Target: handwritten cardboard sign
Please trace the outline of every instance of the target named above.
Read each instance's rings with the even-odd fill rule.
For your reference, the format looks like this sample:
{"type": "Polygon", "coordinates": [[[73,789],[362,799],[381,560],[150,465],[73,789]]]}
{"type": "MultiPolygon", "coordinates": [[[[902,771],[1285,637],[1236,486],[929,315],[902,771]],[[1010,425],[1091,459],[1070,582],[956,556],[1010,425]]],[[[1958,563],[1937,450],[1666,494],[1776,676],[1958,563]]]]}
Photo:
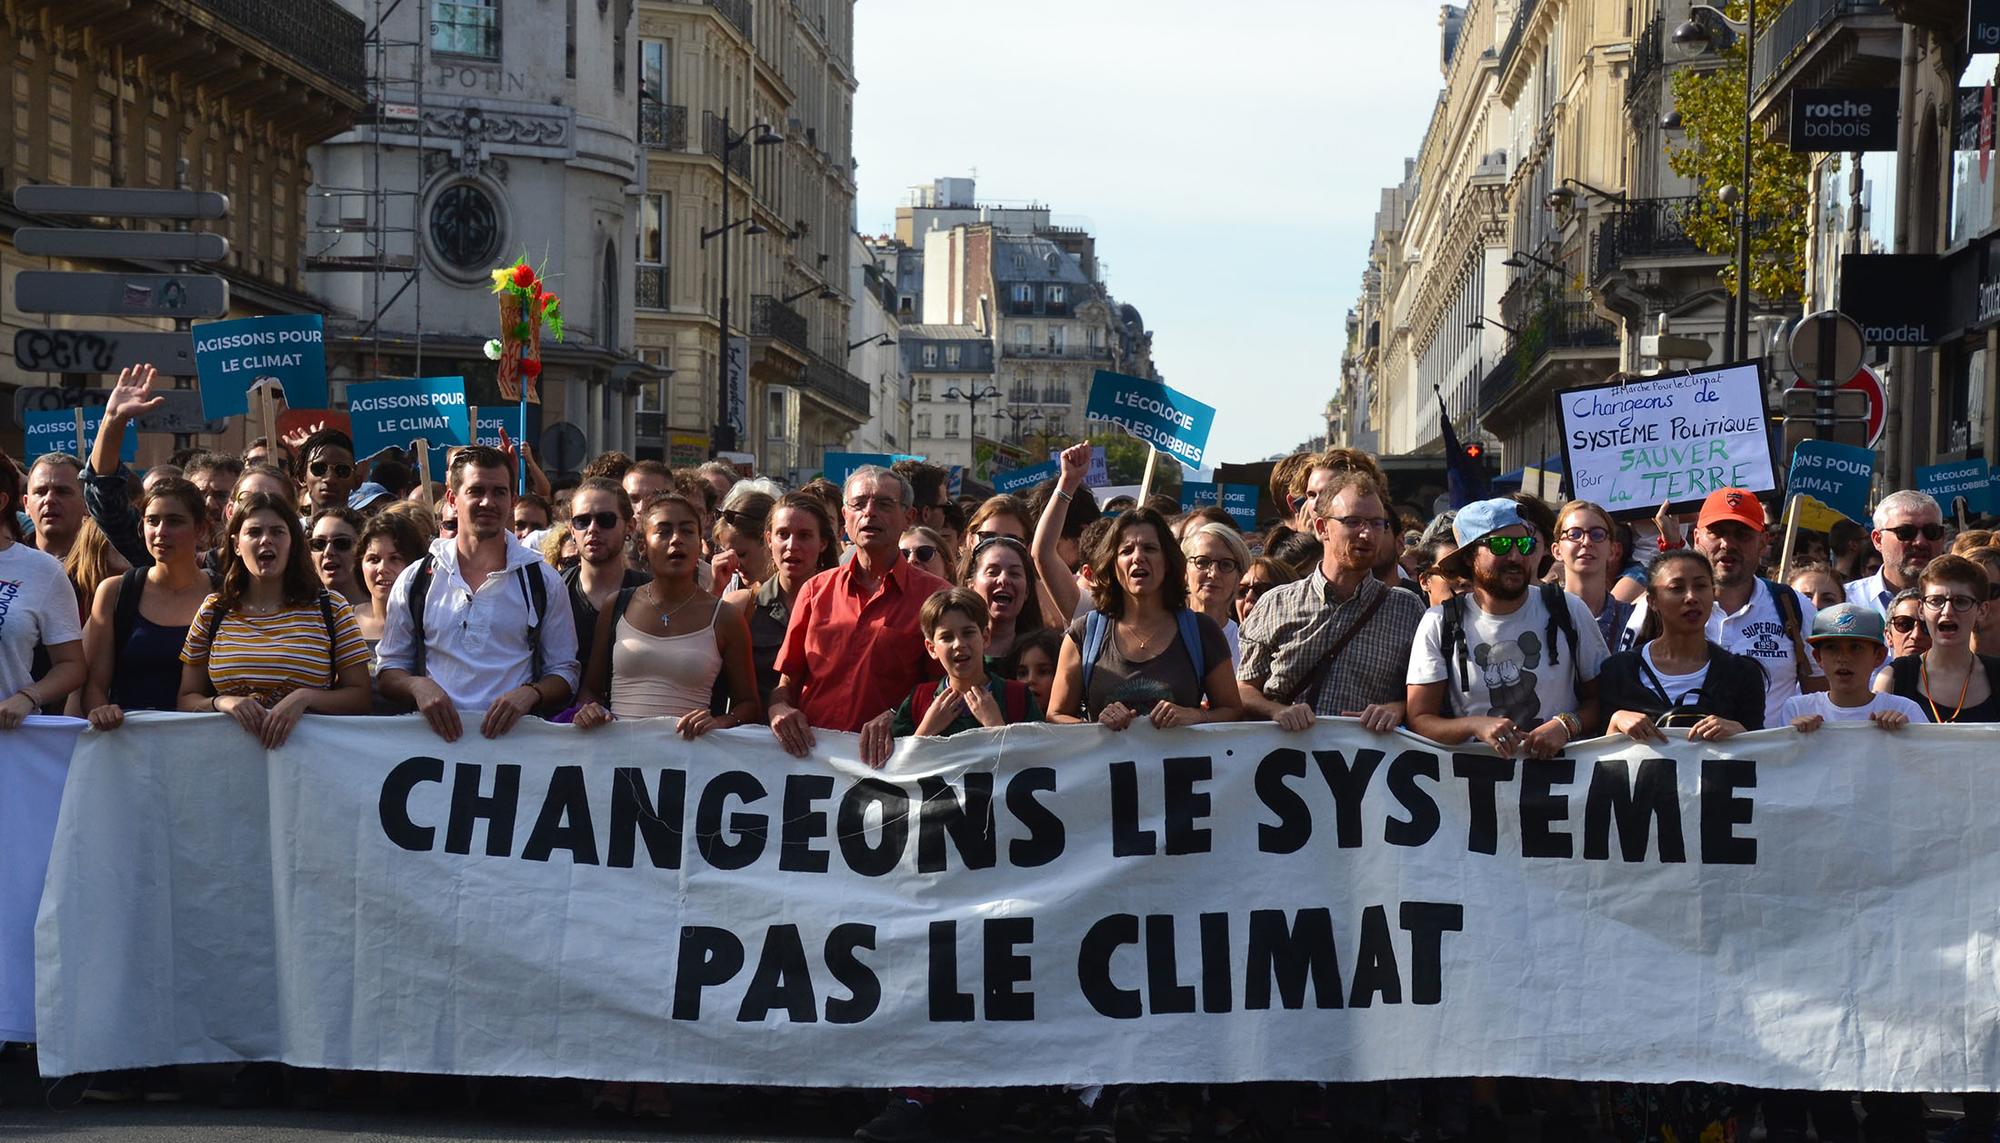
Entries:
{"type": "Polygon", "coordinates": [[[1575,497],[1598,503],[1622,518],[1651,517],[1663,501],[1671,501],[1676,511],[1691,509],[1714,490],[1731,486],[1765,494],[1779,489],[1760,364],[1745,363],[1576,388],[1557,394],[1566,466],[1575,497]]]}

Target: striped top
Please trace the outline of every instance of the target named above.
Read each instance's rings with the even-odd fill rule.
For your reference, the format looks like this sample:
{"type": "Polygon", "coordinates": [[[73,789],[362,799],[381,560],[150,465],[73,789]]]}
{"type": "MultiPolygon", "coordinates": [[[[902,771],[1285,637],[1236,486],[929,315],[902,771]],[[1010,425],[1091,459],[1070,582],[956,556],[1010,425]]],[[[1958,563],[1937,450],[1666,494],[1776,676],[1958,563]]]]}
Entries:
{"type": "Polygon", "coordinates": [[[317,601],[268,615],[254,615],[232,609],[215,629],[213,654],[207,637],[219,597],[212,593],[203,603],[189,631],[181,655],[182,663],[206,667],[212,688],[218,696],[251,696],[268,705],[301,687],[328,687],[334,672],[368,663],[369,652],[350,606],[339,594],[330,594],[333,636],[317,601]]]}

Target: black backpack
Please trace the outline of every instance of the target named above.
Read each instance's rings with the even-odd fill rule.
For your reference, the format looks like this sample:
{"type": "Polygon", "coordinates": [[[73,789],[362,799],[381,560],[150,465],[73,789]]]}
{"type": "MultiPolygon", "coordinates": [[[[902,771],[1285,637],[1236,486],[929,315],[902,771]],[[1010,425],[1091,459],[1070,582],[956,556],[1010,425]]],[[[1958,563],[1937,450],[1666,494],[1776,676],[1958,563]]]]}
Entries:
{"type": "MultiPolygon", "coordinates": [[[[1462,693],[1470,693],[1469,654],[1464,634],[1464,612],[1466,593],[1453,596],[1442,605],[1442,642],[1447,660],[1449,683],[1455,673],[1456,689],[1462,693]]],[[[1537,584],[1548,618],[1545,644],[1548,649],[1548,664],[1560,664],[1557,633],[1566,641],[1574,662],[1578,643],[1578,634],[1562,586],[1551,583],[1537,584]]]]}
{"type": "MultiPolygon", "coordinates": [[[[542,631],[547,612],[547,588],[538,564],[522,565],[515,569],[515,577],[530,608],[531,618],[528,634],[531,651],[530,686],[544,676],[544,658],[542,631]]],[[[434,555],[427,553],[419,560],[409,589],[408,602],[412,628],[413,660],[410,673],[417,676],[426,676],[427,649],[424,616],[428,592],[433,580],[434,555]]]]}
{"type": "MultiPolygon", "coordinates": [[[[148,568],[134,567],[122,574],[113,618],[114,655],[121,653],[132,636],[139,614],[148,568]]],[[[212,592],[220,589],[220,578],[211,574],[209,580],[212,592]]],[[[213,632],[211,628],[209,634],[212,641],[213,632]]]]}

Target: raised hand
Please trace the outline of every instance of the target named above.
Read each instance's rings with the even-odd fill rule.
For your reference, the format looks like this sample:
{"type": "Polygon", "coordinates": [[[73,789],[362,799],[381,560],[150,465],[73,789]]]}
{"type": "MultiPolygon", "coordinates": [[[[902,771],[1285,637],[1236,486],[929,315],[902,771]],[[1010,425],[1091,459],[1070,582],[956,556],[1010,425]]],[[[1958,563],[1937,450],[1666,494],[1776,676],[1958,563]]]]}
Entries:
{"type": "Polygon", "coordinates": [[[106,419],[129,420],[157,409],[166,401],[164,395],[155,395],[153,390],[157,375],[156,369],[149,364],[128,367],[122,370],[107,399],[105,410],[106,419]]]}

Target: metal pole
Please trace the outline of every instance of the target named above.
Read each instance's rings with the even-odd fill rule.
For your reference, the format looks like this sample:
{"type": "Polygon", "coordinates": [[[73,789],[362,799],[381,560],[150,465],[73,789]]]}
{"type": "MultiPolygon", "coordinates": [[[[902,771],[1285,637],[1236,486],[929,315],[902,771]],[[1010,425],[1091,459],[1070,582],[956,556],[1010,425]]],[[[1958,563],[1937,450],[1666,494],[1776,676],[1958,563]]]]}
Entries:
{"type": "Polygon", "coordinates": [[[735,451],[737,447],[728,414],[730,391],[729,368],[729,320],[730,304],[729,271],[730,192],[729,173],[730,135],[729,114],[726,109],[722,117],[721,179],[722,183],[722,222],[720,236],[721,269],[720,273],[721,295],[719,305],[720,342],[718,360],[717,391],[718,401],[713,443],[714,451],[735,451]]]}
{"type": "Polygon", "coordinates": [[[1753,119],[1754,62],[1756,35],[1756,0],[1747,0],[1747,31],[1745,41],[1745,82],[1740,221],[1737,256],[1737,307],[1735,361],[1749,358],[1749,329],[1751,309],[1750,250],[1753,119]]]}

